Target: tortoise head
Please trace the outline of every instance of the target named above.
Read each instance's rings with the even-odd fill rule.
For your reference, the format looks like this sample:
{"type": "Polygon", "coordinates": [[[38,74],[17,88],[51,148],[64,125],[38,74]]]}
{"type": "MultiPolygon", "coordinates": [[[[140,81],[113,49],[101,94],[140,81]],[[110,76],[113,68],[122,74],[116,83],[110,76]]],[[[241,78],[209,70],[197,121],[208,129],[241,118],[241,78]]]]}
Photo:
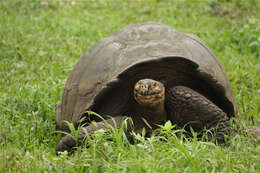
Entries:
{"type": "Polygon", "coordinates": [[[138,103],[144,107],[157,108],[157,106],[163,104],[165,97],[165,89],[164,85],[160,82],[150,79],[142,79],[137,82],[134,87],[134,97],[137,102],[138,103]]]}

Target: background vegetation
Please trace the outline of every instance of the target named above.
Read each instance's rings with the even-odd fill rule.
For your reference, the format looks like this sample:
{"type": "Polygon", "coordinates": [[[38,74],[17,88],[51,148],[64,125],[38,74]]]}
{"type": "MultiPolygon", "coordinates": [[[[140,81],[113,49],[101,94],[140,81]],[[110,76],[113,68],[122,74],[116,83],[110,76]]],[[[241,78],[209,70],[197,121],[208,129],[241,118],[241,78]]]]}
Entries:
{"type": "Polygon", "coordinates": [[[0,125],[0,172],[256,172],[260,173],[260,147],[255,145],[253,139],[245,134],[241,129],[250,125],[260,125],[260,1],[254,0],[114,0],[0,0],[0,125]],[[55,130],[55,103],[60,100],[66,79],[75,64],[87,49],[101,39],[129,24],[146,21],[155,21],[166,24],[181,31],[196,34],[211,48],[224,64],[236,96],[239,110],[238,117],[234,124],[234,131],[228,143],[224,145],[218,145],[208,142],[197,141],[196,137],[186,140],[176,137],[174,131],[165,133],[170,136],[167,142],[161,142],[157,136],[145,141],[140,135],[135,138],[141,142],[135,145],[127,145],[127,141],[116,133],[112,134],[114,141],[106,141],[104,135],[98,133],[96,138],[90,141],[90,147],[69,157],[65,153],[57,158],[55,154],[55,146],[62,136],[55,130]]]}

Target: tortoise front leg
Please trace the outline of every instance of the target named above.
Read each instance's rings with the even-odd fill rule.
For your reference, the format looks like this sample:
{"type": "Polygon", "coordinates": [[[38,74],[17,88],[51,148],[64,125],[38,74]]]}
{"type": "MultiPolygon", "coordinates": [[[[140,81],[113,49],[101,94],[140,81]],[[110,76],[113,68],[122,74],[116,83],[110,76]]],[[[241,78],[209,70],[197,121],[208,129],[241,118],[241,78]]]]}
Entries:
{"type": "MultiPolygon", "coordinates": [[[[98,122],[95,125],[93,124],[84,127],[80,130],[78,138],[78,141],[76,142],[71,135],[68,135],[62,138],[58,144],[56,148],[56,153],[66,151],[71,152],[78,142],[79,145],[83,143],[86,135],[86,130],[88,134],[92,134],[96,131],[102,129],[108,129],[107,123],[113,127],[115,126],[114,123],[115,120],[117,130],[118,129],[120,129],[121,125],[123,122],[123,121],[127,119],[129,117],[123,116],[117,116],[106,120],[106,123],[104,121],[98,122]]],[[[125,133],[128,135],[130,134],[131,128],[132,127],[129,121],[127,121],[127,125],[124,127],[128,127],[124,129],[125,133]]]]}
{"type": "MultiPolygon", "coordinates": [[[[166,108],[168,119],[175,123],[179,126],[183,127],[186,125],[190,126],[196,131],[200,131],[205,128],[211,130],[216,133],[216,139],[220,142],[224,142],[224,136],[230,134],[230,124],[229,119],[225,112],[223,112],[220,108],[205,97],[197,92],[189,88],[182,86],[177,86],[167,90],[166,96],[166,108]]],[[[212,137],[209,135],[209,140],[212,137]]]]}

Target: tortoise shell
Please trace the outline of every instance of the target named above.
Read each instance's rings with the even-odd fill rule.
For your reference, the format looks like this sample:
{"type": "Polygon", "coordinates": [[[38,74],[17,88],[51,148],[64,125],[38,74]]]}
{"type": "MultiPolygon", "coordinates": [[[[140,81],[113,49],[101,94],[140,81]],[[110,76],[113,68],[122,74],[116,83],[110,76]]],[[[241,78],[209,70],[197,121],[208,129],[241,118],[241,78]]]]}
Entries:
{"type": "MultiPolygon", "coordinates": [[[[226,73],[221,63],[211,50],[196,36],[178,31],[166,25],[152,22],[138,24],[130,25],[115,33],[108,37],[101,40],[87,51],[83,57],[78,62],[70,74],[64,89],[61,102],[58,103],[56,109],[56,121],[59,128],[63,130],[67,130],[67,126],[64,121],[69,121],[75,125],[82,116],[86,110],[91,110],[103,116],[104,115],[116,116],[121,115],[134,114],[132,111],[136,105],[133,96],[133,86],[139,79],[148,78],[160,81],[167,87],[165,88],[180,85],[186,86],[202,94],[209,99],[224,111],[230,117],[235,116],[237,111],[235,99],[233,91],[226,73]]],[[[90,121],[96,119],[90,117],[90,121]]]]}

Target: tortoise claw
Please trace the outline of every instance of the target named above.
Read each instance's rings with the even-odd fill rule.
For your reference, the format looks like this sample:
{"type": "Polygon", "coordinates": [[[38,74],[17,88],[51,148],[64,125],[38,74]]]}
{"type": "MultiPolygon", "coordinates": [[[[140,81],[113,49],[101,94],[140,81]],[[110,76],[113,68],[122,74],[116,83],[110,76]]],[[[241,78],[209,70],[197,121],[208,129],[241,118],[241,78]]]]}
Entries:
{"type": "Polygon", "coordinates": [[[76,146],[76,142],[73,138],[72,136],[68,135],[64,137],[63,137],[61,141],[58,144],[56,148],[56,153],[58,156],[59,152],[63,152],[66,151],[70,153],[72,152],[74,147],[76,146]]]}

